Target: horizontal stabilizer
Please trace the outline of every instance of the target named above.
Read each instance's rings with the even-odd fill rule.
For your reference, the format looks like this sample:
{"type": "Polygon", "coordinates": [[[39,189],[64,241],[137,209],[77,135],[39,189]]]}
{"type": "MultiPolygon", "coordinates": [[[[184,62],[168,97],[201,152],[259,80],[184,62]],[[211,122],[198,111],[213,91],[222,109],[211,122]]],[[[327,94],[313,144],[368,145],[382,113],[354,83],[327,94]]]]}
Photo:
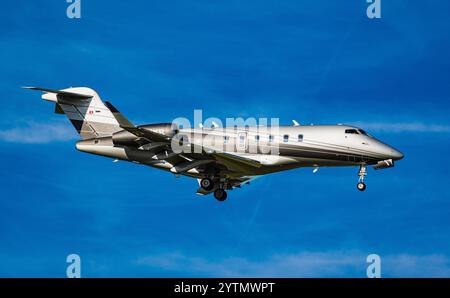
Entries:
{"type": "Polygon", "coordinates": [[[37,87],[21,87],[24,89],[42,91],[47,93],[51,93],[56,94],[61,96],[70,98],[75,99],[90,99],[94,96],[85,94],[71,92],[59,90],[50,89],[37,87]]]}
{"type": "Polygon", "coordinates": [[[58,114],[65,114],[71,123],[80,135],[82,139],[87,139],[110,136],[115,133],[122,130],[110,111],[105,105],[96,91],[87,87],[75,87],[65,88],[61,90],[37,87],[21,87],[28,90],[42,91],[41,98],[46,101],[54,103],[54,112],[58,114]]]}

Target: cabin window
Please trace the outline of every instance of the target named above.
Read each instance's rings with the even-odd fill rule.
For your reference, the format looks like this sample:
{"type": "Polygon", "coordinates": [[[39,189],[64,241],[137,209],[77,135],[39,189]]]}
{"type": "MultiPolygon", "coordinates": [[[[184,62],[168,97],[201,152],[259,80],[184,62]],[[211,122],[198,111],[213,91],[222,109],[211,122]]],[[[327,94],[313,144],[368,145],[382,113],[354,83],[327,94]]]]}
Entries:
{"type": "Polygon", "coordinates": [[[274,137],[273,135],[269,135],[269,140],[270,144],[272,141],[273,143],[274,137]]]}
{"type": "Polygon", "coordinates": [[[289,140],[289,135],[284,135],[283,137],[283,141],[286,142],[290,141],[289,140]]]}
{"type": "Polygon", "coordinates": [[[229,136],[224,136],[224,144],[227,144],[229,140],[229,136]]]}
{"type": "Polygon", "coordinates": [[[345,132],[347,134],[358,134],[358,131],[355,129],[346,129],[345,132]]]}
{"type": "Polygon", "coordinates": [[[257,135],[256,134],[255,139],[258,143],[260,139],[260,137],[261,136],[257,135]]]}
{"type": "Polygon", "coordinates": [[[299,134],[298,137],[298,142],[303,142],[303,134],[299,134]]]}

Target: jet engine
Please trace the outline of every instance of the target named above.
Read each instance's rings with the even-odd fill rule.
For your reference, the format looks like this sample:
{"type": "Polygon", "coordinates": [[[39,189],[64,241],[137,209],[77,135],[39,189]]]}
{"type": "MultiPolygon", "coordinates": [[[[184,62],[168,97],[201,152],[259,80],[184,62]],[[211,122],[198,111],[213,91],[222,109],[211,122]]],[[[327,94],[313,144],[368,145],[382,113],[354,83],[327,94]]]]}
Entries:
{"type": "MultiPolygon", "coordinates": [[[[126,130],[122,130],[117,132],[112,135],[112,140],[114,145],[135,147],[147,143],[151,141],[144,138],[139,137],[126,130]]],[[[170,137],[172,137],[178,133],[178,128],[175,124],[171,123],[161,123],[159,124],[155,124],[143,125],[139,126],[139,128],[170,137]]]]}

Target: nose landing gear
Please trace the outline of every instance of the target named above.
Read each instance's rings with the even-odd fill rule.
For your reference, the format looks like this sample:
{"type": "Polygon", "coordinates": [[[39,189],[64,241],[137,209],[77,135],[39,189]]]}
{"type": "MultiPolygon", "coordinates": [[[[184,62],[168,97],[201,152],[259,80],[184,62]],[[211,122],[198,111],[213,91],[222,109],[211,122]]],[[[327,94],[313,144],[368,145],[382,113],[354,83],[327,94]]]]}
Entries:
{"type": "Polygon", "coordinates": [[[366,168],[365,164],[361,164],[360,167],[358,174],[359,178],[357,186],[357,189],[360,191],[364,191],[366,188],[366,184],[364,182],[364,178],[367,174],[366,168]]]}

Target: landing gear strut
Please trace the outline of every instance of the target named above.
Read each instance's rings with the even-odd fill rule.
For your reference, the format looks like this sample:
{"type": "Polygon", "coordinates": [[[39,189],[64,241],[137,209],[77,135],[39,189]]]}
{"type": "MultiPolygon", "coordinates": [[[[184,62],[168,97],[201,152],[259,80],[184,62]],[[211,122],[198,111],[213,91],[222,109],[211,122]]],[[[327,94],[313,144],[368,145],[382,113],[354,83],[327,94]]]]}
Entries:
{"type": "Polygon", "coordinates": [[[364,178],[367,174],[366,168],[365,164],[361,164],[360,167],[358,174],[359,178],[357,186],[357,189],[360,191],[364,191],[366,188],[366,184],[364,182],[364,178]]]}

